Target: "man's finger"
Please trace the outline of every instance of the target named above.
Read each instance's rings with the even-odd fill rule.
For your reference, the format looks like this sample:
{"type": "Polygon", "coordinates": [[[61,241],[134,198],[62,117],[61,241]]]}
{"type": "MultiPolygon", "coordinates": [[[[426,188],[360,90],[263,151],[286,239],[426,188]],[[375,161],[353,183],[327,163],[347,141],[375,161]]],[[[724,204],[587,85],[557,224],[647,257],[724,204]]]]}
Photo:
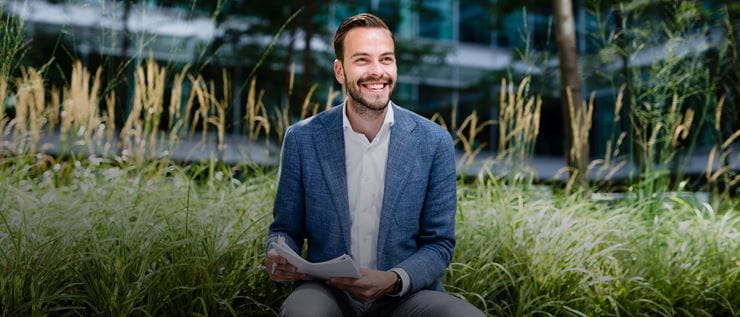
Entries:
{"type": "Polygon", "coordinates": [[[354,291],[360,291],[364,289],[365,288],[359,285],[358,285],[354,282],[346,283],[336,282],[331,282],[327,281],[327,283],[331,286],[342,289],[343,290],[356,292],[354,291]]]}
{"type": "Polygon", "coordinates": [[[283,257],[279,256],[276,250],[274,249],[272,249],[267,252],[266,259],[268,259],[274,262],[279,263],[286,263],[285,259],[283,257]]]}
{"type": "Polygon", "coordinates": [[[270,277],[274,281],[291,281],[302,280],[306,278],[306,277],[304,273],[290,272],[279,271],[270,277]]]}
{"type": "Polygon", "coordinates": [[[339,277],[335,277],[337,278],[332,278],[329,280],[333,283],[341,284],[346,285],[354,285],[359,280],[355,278],[339,277]]]}
{"type": "Polygon", "coordinates": [[[358,290],[358,289],[352,286],[347,285],[343,284],[338,284],[326,281],[331,286],[336,288],[342,290],[349,292],[351,294],[355,295],[358,290]]]}
{"type": "Polygon", "coordinates": [[[297,272],[297,268],[294,266],[290,264],[277,264],[276,269],[276,271],[293,272],[297,272]]]}

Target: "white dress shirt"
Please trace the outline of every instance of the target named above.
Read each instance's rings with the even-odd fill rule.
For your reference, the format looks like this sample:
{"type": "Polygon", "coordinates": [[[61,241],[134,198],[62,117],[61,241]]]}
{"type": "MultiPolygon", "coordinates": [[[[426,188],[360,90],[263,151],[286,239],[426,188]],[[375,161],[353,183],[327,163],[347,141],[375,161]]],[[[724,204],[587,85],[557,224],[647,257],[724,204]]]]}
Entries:
{"type": "MultiPolygon", "coordinates": [[[[351,253],[360,266],[372,269],[377,269],[377,242],[384,190],[384,185],[390,137],[390,128],[394,123],[393,107],[389,102],[383,123],[376,137],[370,142],[364,134],[355,132],[352,128],[346,113],[347,109],[346,102],[343,111],[343,121],[346,169],[349,205],[349,216],[351,223],[351,253]]],[[[409,287],[409,278],[407,272],[400,268],[390,269],[401,276],[403,286],[400,295],[405,294],[409,287]]]]}

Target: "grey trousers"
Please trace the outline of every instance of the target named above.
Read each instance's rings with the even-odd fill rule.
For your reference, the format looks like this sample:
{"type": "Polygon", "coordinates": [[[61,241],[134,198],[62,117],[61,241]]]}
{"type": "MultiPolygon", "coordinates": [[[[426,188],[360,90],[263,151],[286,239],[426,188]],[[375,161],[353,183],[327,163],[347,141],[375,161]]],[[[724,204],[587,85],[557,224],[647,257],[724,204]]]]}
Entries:
{"type": "Polygon", "coordinates": [[[485,316],[482,312],[468,302],[443,292],[424,290],[411,294],[407,294],[401,297],[390,297],[386,296],[369,303],[360,302],[347,293],[328,286],[322,282],[310,281],[302,284],[295,289],[284,302],[280,311],[280,316],[294,317],[299,316],[423,316],[427,317],[438,316],[485,316]]]}

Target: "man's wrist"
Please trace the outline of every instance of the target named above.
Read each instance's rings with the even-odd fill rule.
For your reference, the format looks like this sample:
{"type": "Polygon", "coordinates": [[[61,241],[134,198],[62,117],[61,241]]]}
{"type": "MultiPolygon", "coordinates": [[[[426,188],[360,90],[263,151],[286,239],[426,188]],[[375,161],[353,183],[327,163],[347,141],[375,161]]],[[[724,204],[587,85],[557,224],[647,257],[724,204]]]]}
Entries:
{"type": "Polygon", "coordinates": [[[400,281],[397,280],[399,290],[397,293],[393,294],[389,294],[389,296],[403,296],[409,291],[410,287],[410,279],[408,273],[402,268],[395,267],[388,271],[396,273],[399,278],[400,276],[400,281]]]}
{"type": "Polygon", "coordinates": [[[387,289],[386,294],[390,296],[397,296],[400,292],[402,288],[401,283],[401,278],[399,274],[394,271],[390,271],[388,272],[392,273],[394,278],[392,283],[391,284],[387,289]]]}

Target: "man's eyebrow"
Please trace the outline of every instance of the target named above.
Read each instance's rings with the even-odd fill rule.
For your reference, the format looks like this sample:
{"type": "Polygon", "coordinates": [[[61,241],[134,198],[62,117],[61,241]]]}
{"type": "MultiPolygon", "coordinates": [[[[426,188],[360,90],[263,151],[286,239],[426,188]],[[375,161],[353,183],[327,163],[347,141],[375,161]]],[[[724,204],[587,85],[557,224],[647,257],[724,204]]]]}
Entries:
{"type": "MultiPolygon", "coordinates": [[[[361,56],[366,57],[371,55],[368,53],[363,52],[359,52],[354,54],[353,54],[349,57],[350,59],[361,56]]],[[[382,53],[381,56],[395,56],[395,53],[393,52],[384,52],[386,53],[382,53]]]]}
{"type": "Polygon", "coordinates": [[[358,52],[360,53],[356,53],[350,56],[350,58],[352,58],[360,56],[369,56],[369,54],[368,53],[358,52]]]}

